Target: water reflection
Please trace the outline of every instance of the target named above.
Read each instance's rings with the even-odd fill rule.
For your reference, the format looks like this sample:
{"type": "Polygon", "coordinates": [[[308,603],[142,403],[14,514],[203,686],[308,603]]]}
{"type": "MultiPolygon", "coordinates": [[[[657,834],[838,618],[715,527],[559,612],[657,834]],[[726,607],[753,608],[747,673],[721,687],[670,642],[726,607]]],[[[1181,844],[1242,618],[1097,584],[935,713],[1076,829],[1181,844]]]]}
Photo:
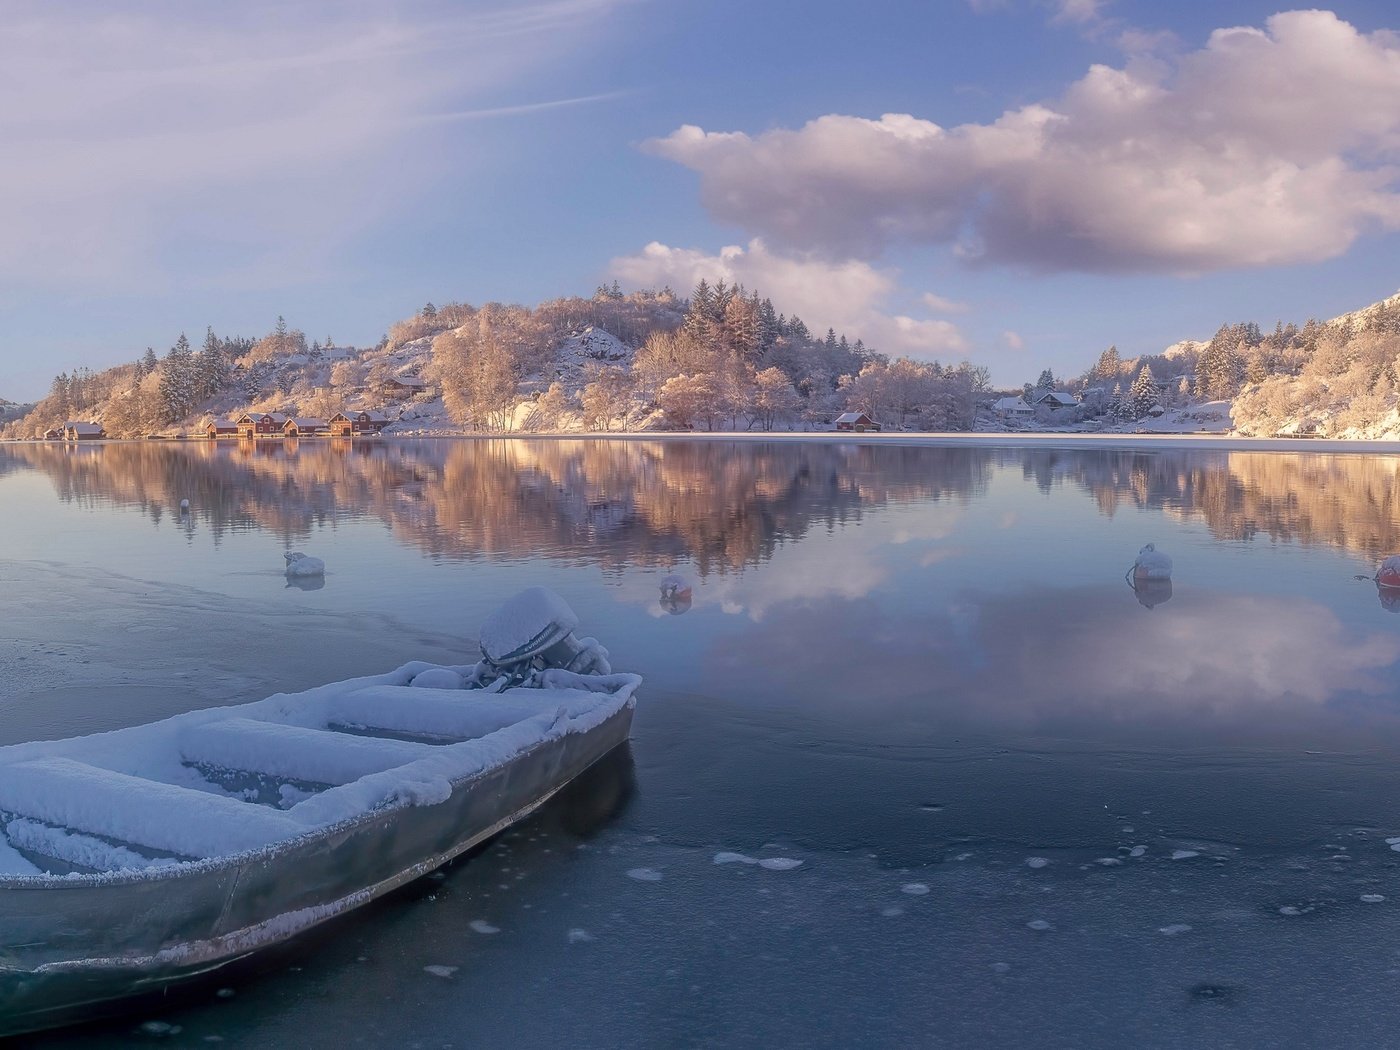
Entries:
{"type": "Polygon", "coordinates": [[[888,723],[912,717],[940,728],[1066,734],[1098,738],[1122,734],[1129,723],[1148,734],[1166,726],[1203,744],[1215,742],[1222,727],[1258,728],[1261,716],[1297,728],[1333,717],[1326,707],[1339,700],[1366,709],[1400,734],[1400,707],[1393,702],[1400,638],[1393,633],[1350,628],[1321,602],[1197,589],[1183,590],[1169,608],[1159,603],[1152,616],[1126,616],[1122,586],[1043,587],[996,593],[967,592],[942,611],[903,617],[871,600],[798,603],[708,654],[733,689],[748,688],[806,708],[857,706],[871,718],[888,723]]]}
{"type": "Polygon", "coordinates": [[[1217,540],[1250,540],[1257,537],[1307,544],[1327,544],[1373,555],[1400,550],[1400,456],[1370,454],[1300,454],[1182,451],[1102,451],[1031,450],[999,453],[998,466],[1014,465],[1044,493],[1064,483],[1081,487],[1091,495],[1102,514],[1110,517],[1123,508],[1154,509],[1204,521],[1217,540]]]}
{"type": "Polygon", "coordinates": [[[1151,609],[1171,599],[1173,592],[1172,580],[1168,579],[1135,578],[1131,585],[1138,602],[1146,608],[1151,609]]]}
{"type": "Polygon", "coordinates": [[[50,476],[62,500],[86,504],[104,502],[138,507],[158,522],[188,497],[192,504],[188,521],[201,520],[217,538],[231,529],[261,528],[292,542],[335,518],[372,517],[387,523],[399,540],[440,557],[469,558],[555,554],[620,568],[627,565],[666,566],[688,557],[701,574],[739,569],[766,560],[780,545],[800,539],[814,528],[832,529],[861,519],[869,510],[891,504],[970,498],[986,488],[991,451],[820,444],[801,445],[598,441],[354,441],[278,442],[160,444],[135,442],[76,448],[35,444],[0,447],[0,465],[19,461],[50,476]]]}

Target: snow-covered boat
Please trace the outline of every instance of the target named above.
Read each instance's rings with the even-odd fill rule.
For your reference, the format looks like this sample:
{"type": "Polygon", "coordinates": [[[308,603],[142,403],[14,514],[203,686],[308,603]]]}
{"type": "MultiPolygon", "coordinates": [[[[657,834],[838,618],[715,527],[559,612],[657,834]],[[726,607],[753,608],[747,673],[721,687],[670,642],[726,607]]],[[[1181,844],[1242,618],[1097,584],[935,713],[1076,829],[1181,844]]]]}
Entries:
{"type": "Polygon", "coordinates": [[[605,650],[591,639],[575,639],[576,618],[559,597],[536,587],[510,601],[482,627],[482,661],[459,667],[413,662],[390,672],[92,736],[0,747],[0,1036],[64,1023],[120,999],[169,986],[296,935],[432,870],[525,816],[628,738],[638,676],[611,673],[605,650]]]}

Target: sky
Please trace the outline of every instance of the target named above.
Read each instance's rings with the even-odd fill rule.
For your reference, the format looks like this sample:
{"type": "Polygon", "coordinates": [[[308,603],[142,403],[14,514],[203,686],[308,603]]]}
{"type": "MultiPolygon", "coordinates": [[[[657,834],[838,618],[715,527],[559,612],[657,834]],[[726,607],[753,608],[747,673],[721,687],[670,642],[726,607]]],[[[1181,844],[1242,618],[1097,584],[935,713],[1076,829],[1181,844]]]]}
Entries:
{"type": "Polygon", "coordinates": [[[1209,335],[1224,322],[1324,319],[1396,293],[1400,280],[1400,11],[1379,0],[1302,11],[1251,0],[871,0],[708,0],[502,0],[221,4],[0,1],[0,398],[38,399],[59,371],[133,361],[151,345],[162,355],[181,333],[263,336],[281,316],[312,338],[366,346],[428,302],[537,302],[610,284],[689,290],[700,277],[740,281],[819,332],[831,327],[888,354],[986,365],[999,386],[1082,372],[1112,343],[1126,357],[1209,335]]]}

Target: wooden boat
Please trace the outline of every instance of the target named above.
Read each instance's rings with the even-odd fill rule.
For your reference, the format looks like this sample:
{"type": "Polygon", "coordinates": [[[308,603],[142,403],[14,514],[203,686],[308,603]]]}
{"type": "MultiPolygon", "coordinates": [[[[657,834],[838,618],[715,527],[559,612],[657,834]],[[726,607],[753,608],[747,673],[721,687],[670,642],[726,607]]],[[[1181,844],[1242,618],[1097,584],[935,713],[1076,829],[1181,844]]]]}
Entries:
{"type": "Polygon", "coordinates": [[[386,673],[88,737],[0,747],[0,1036],[67,1023],[127,997],[161,989],[289,939],[432,870],[525,816],[628,737],[638,676],[610,673],[606,651],[593,640],[573,637],[577,620],[558,596],[536,588],[512,599],[482,630],[483,659],[475,665],[443,666],[415,662],[386,673]]]}

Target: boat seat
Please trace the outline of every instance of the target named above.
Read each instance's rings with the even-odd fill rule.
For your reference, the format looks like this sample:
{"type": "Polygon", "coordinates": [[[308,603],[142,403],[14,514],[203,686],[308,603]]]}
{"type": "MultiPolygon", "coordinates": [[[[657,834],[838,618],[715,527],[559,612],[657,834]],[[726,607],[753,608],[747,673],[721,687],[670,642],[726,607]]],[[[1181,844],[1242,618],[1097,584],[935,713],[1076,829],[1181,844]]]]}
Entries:
{"type": "Polygon", "coordinates": [[[305,827],[276,810],[220,795],[131,776],[62,757],[49,757],[0,766],[0,810],[81,832],[109,837],[152,850],[169,851],[185,857],[206,858],[247,850],[302,834],[305,827]]]}
{"type": "Polygon", "coordinates": [[[220,768],[284,777],[321,784],[340,785],[417,760],[435,751],[434,745],[400,740],[360,736],[243,718],[227,718],[182,728],[177,739],[184,760],[220,768]]]}
{"type": "Polygon", "coordinates": [[[406,686],[374,685],[335,697],[322,712],[328,722],[399,732],[427,734],[459,740],[476,739],[543,713],[556,711],[562,704],[573,714],[594,704],[595,698],[545,689],[516,689],[494,694],[476,690],[421,688],[406,686]]]}

